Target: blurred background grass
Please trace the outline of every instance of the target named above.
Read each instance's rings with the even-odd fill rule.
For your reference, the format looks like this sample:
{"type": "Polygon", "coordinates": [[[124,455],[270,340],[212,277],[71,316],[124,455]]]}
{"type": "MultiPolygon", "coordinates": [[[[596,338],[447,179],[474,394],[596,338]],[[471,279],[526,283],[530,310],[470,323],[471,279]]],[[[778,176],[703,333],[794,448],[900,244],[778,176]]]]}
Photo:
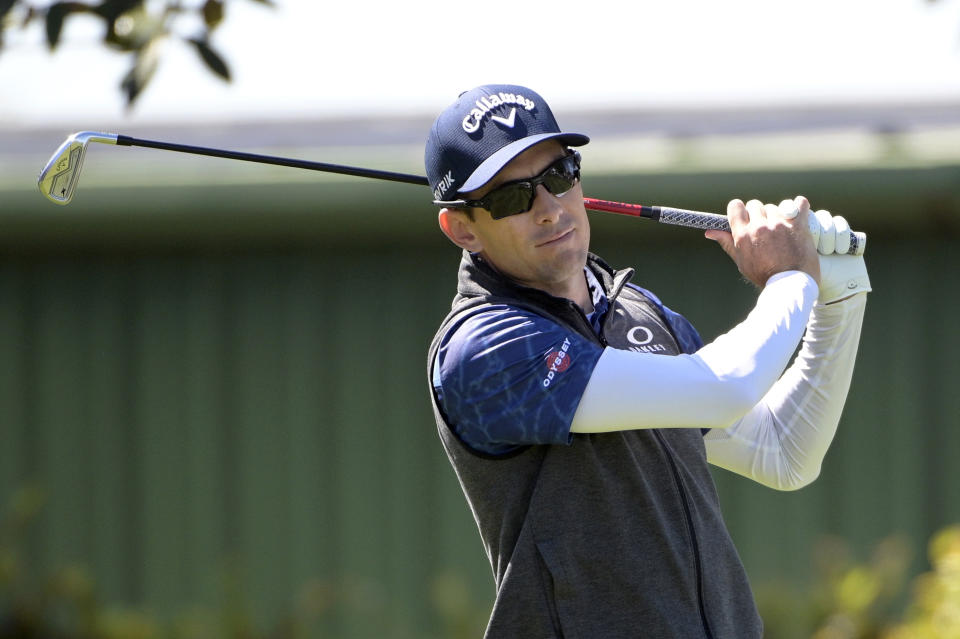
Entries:
{"type": "MultiPolygon", "coordinates": [[[[52,570],[37,570],[23,549],[45,499],[40,490],[27,487],[15,493],[0,524],[0,636],[4,639],[51,637],[66,639],[199,639],[218,637],[233,639],[291,639],[332,636],[322,621],[337,608],[363,614],[377,612],[366,594],[346,582],[336,583],[313,578],[289,591],[290,599],[268,619],[257,621],[243,577],[231,566],[219,576],[219,590],[214,600],[195,603],[162,616],[145,607],[126,606],[104,600],[90,569],[82,564],[68,564],[52,570]]],[[[930,570],[908,579],[909,566],[914,549],[906,538],[895,536],[879,541],[867,557],[854,557],[848,543],[836,538],[821,537],[811,558],[814,568],[811,579],[804,584],[788,580],[760,584],[755,593],[766,624],[765,637],[776,639],[952,639],[960,635],[960,524],[940,529],[926,546],[930,570]]],[[[433,575],[427,604],[436,615],[431,629],[391,626],[376,636],[464,639],[481,635],[488,612],[476,603],[463,576],[449,573],[433,575]]]]}

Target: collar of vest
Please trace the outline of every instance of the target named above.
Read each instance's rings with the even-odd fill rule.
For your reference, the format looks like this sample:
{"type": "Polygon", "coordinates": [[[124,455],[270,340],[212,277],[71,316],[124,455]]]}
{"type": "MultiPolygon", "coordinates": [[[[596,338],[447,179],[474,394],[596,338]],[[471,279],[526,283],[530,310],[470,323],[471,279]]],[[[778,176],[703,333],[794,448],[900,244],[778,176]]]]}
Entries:
{"type": "MultiPolygon", "coordinates": [[[[461,260],[458,276],[458,293],[461,297],[468,298],[487,296],[536,299],[546,302],[555,302],[560,299],[544,291],[521,285],[503,275],[479,255],[464,251],[461,260]]],[[[615,270],[600,257],[589,253],[586,266],[596,276],[608,299],[612,301],[619,293],[635,272],[632,268],[615,270]]]]}

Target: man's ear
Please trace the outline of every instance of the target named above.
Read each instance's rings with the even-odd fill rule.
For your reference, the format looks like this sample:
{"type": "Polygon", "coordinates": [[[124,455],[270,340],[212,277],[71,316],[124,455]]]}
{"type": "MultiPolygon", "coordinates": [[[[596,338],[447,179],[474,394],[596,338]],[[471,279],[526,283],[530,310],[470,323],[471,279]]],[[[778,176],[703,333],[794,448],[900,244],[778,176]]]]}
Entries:
{"type": "Polygon", "coordinates": [[[439,224],[443,232],[454,244],[471,252],[480,252],[483,248],[482,243],[473,230],[473,224],[465,211],[445,208],[440,210],[438,217],[439,224]]]}

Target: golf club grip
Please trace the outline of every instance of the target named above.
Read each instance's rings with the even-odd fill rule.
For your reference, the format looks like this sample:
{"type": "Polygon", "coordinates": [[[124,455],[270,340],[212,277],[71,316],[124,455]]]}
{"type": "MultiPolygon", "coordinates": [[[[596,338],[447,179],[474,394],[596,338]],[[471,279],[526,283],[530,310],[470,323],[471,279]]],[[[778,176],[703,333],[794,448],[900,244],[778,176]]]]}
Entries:
{"type": "MultiPolygon", "coordinates": [[[[650,206],[584,198],[584,202],[587,209],[635,216],[653,220],[662,223],[704,230],[717,230],[730,231],[728,217],[719,214],[668,207],[650,206]]],[[[865,252],[866,236],[863,232],[851,231],[850,246],[846,254],[855,255],[861,255],[865,252]]]]}

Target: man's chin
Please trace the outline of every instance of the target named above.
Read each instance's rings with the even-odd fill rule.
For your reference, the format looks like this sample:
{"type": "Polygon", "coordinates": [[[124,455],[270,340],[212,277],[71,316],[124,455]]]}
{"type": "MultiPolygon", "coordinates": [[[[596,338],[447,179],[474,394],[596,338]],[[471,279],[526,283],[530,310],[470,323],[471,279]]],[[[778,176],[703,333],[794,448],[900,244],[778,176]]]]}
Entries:
{"type": "Polygon", "coordinates": [[[559,281],[576,275],[582,272],[586,265],[588,252],[585,248],[571,248],[554,256],[549,262],[550,266],[549,270],[555,279],[559,281]]]}

